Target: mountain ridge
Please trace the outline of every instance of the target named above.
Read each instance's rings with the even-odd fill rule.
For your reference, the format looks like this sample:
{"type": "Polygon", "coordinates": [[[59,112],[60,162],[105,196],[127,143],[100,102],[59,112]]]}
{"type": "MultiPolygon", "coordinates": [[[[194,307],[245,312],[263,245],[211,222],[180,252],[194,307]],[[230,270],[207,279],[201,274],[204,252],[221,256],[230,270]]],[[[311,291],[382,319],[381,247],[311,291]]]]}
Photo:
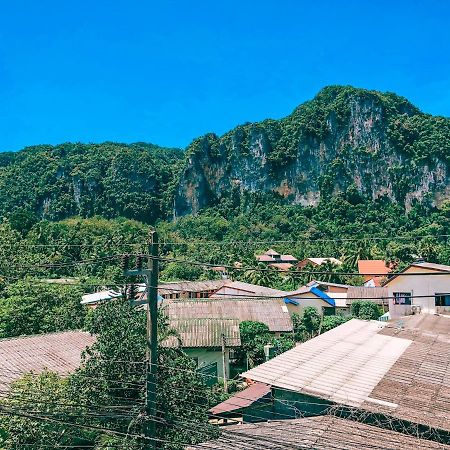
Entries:
{"type": "Polygon", "coordinates": [[[187,161],[174,197],[174,217],[197,212],[230,196],[241,196],[246,193],[262,192],[279,194],[288,202],[305,206],[317,206],[320,200],[349,190],[370,200],[386,197],[390,201],[402,203],[408,210],[415,201],[427,201],[434,205],[449,197],[448,167],[450,152],[450,119],[425,114],[403,97],[394,94],[355,88],[348,86],[329,86],[322,89],[313,99],[298,106],[290,115],[278,120],[269,119],[239,126],[220,137],[214,134],[208,134],[195,140],[187,149],[187,161]],[[436,194],[433,199],[426,198],[429,191],[436,194]]]}
{"type": "Polygon", "coordinates": [[[29,220],[59,220],[73,216],[90,217],[97,215],[112,218],[121,216],[149,223],[162,219],[199,213],[203,209],[228,201],[239,203],[254,195],[274,195],[287,204],[314,206],[340,195],[353,202],[364,200],[394,202],[409,210],[415,202],[437,207],[450,196],[450,119],[423,113],[405,98],[395,94],[343,86],[326,86],[312,99],[299,105],[286,117],[239,125],[221,136],[210,133],[195,139],[184,151],[144,143],[126,144],[107,142],[100,144],[65,143],[56,146],[44,145],[29,147],[21,151],[0,153],[0,216],[8,217],[14,213],[29,220]]]}

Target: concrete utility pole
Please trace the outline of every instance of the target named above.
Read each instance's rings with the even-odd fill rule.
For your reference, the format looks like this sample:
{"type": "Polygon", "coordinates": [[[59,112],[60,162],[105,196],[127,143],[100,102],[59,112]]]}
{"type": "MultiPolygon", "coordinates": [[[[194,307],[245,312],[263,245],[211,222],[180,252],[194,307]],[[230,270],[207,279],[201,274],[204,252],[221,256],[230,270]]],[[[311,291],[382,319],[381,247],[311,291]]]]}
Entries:
{"type": "Polygon", "coordinates": [[[223,370],[223,374],[224,392],[227,393],[228,391],[227,377],[226,352],[226,338],[224,334],[222,334],[222,358],[223,370]]]}
{"type": "MultiPolygon", "coordinates": [[[[158,360],[157,353],[157,320],[158,308],[157,304],[158,296],[159,245],[157,232],[153,231],[150,235],[148,246],[149,259],[148,257],[147,269],[142,267],[142,256],[137,256],[137,268],[132,270],[128,270],[128,256],[125,256],[122,266],[124,275],[129,276],[143,276],[146,286],[147,305],[146,312],[147,319],[146,334],[146,387],[145,410],[147,419],[144,432],[146,438],[155,438],[156,394],[156,387],[157,365],[158,360]]],[[[155,448],[156,441],[148,441],[147,449],[155,448]]],[[[130,289],[132,294],[135,289],[130,289]]]]}

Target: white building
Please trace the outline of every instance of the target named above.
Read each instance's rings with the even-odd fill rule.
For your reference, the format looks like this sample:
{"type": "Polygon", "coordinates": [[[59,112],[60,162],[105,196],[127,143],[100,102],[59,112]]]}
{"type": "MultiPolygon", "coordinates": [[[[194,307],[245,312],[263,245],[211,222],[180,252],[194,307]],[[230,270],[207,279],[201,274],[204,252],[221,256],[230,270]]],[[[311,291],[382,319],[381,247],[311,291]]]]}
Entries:
{"type": "Polygon", "coordinates": [[[388,289],[389,307],[392,318],[417,312],[427,313],[432,314],[450,312],[450,266],[419,261],[412,264],[401,272],[393,276],[383,285],[388,289]]]}

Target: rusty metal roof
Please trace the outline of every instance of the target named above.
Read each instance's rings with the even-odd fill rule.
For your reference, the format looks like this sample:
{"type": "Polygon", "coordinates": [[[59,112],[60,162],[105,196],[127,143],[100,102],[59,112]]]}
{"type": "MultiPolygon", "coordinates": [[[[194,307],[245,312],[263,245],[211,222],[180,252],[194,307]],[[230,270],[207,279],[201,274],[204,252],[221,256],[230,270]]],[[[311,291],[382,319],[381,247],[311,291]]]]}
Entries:
{"type": "MultiPolygon", "coordinates": [[[[450,431],[450,317],[424,314],[420,314],[406,317],[391,323],[378,334],[412,342],[377,385],[371,393],[371,397],[397,405],[394,411],[382,405],[376,405],[375,410],[396,416],[407,420],[450,431]]],[[[374,410],[374,404],[366,402],[362,406],[370,410],[374,410]]]]}
{"type": "Polygon", "coordinates": [[[398,321],[385,324],[354,319],[290,350],[242,375],[247,378],[281,388],[304,393],[361,409],[383,413],[390,416],[435,428],[450,431],[450,316],[424,315],[407,316],[398,321]]]}
{"type": "Polygon", "coordinates": [[[218,289],[224,285],[229,280],[225,280],[220,280],[191,281],[164,282],[160,282],[158,286],[158,294],[163,295],[169,293],[194,292],[199,292],[212,291],[218,289]]]}
{"type": "Polygon", "coordinates": [[[233,396],[210,409],[209,413],[216,416],[245,408],[252,405],[254,403],[267,396],[271,393],[271,387],[268,385],[263,383],[255,382],[242,391],[238,392],[233,396]]]}
{"type": "Polygon", "coordinates": [[[196,445],[187,446],[187,450],[244,450],[260,448],[275,450],[288,449],[311,449],[364,450],[368,449],[403,450],[419,449],[428,450],[450,450],[450,446],[385,429],[332,416],[321,416],[247,424],[232,425],[220,428],[223,432],[219,439],[196,445]]]}
{"type": "Polygon", "coordinates": [[[293,327],[289,313],[283,300],[281,299],[258,299],[226,298],[208,298],[191,300],[185,299],[167,300],[165,308],[168,316],[171,320],[176,319],[187,319],[210,318],[222,319],[226,318],[237,319],[241,322],[249,320],[261,322],[266,324],[271,332],[285,332],[292,331],[293,327]]]}
{"type": "Polygon", "coordinates": [[[19,378],[24,374],[30,372],[38,373],[46,369],[62,374],[67,374],[75,370],[80,364],[82,351],[88,346],[92,345],[95,341],[95,337],[86,332],[78,331],[69,331],[65,332],[53,333],[0,340],[0,387],[9,385],[14,380],[19,378]]]}
{"type": "Polygon", "coordinates": [[[241,345],[239,326],[239,321],[235,319],[196,318],[192,319],[173,319],[169,320],[169,326],[178,332],[180,341],[175,336],[171,336],[163,342],[162,346],[171,347],[179,347],[190,348],[199,347],[206,348],[221,347],[223,338],[225,336],[226,347],[237,347],[241,345]]]}

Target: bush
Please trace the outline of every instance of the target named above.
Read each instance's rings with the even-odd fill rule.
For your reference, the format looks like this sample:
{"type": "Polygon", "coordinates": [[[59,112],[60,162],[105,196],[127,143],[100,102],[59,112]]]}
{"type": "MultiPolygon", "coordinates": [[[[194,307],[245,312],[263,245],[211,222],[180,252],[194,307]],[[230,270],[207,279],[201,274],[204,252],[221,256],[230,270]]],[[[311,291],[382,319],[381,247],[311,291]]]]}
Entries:
{"type": "Polygon", "coordinates": [[[366,320],[377,320],[383,313],[382,309],[376,303],[369,301],[359,301],[359,300],[352,303],[351,308],[351,312],[353,316],[359,319],[366,320]]]}

